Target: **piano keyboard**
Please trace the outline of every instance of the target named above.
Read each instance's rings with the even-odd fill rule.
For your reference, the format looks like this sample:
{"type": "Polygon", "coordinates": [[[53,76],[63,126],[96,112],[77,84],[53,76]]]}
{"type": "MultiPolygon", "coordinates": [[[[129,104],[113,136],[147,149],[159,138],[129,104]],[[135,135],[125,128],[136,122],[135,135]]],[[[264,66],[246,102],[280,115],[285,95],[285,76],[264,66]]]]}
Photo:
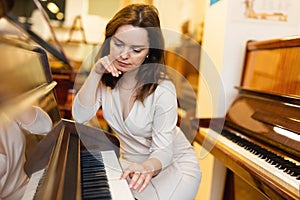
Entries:
{"type": "Polygon", "coordinates": [[[294,164],[270,152],[254,144],[239,137],[225,130],[221,134],[211,129],[200,129],[210,136],[210,139],[216,141],[221,144],[226,146],[231,153],[239,156],[249,167],[255,169],[262,174],[269,180],[273,180],[275,184],[285,188],[295,196],[300,198],[300,179],[300,166],[294,164]],[[268,153],[269,156],[265,155],[265,153],[268,153]]]}
{"type": "MultiPolygon", "coordinates": [[[[91,152],[87,151],[81,151],[81,181],[82,199],[102,199],[109,200],[107,199],[118,200],[134,200],[134,197],[133,197],[126,180],[121,180],[119,179],[122,173],[122,170],[119,163],[114,151],[95,151],[91,152]]],[[[28,184],[24,195],[22,199],[25,200],[34,199],[40,181],[43,177],[45,169],[33,173],[31,177],[28,184]]]]}

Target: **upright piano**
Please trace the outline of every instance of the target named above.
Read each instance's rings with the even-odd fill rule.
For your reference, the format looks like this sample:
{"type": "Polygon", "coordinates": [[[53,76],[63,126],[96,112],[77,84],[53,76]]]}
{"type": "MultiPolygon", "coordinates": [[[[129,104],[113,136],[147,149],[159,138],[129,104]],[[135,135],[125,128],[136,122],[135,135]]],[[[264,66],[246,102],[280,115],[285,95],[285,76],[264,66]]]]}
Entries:
{"type": "Polygon", "coordinates": [[[119,155],[119,141],[115,135],[97,128],[90,127],[82,124],[78,124],[71,120],[61,118],[58,106],[56,93],[54,89],[57,83],[53,80],[46,53],[42,48],[34,46],[9,38],[0,36],[0,52],[1,62],[0,73],[1,79],[0,90],[1,94],[0,103],[0,124],[4,125],[28,107],[33,105],[38,106],[48,113],[53,123],[52,131],[44,135],[37,135],[24,131],[26,138],[26,162],[24,166],[25,171],[28,176],[28,181],[23,198],[24,200],[31,199],[113,199],[134,199],[126,181],[119,179],[122,172],[118,159],[119,155]]]}
{"type": "Polygon", "coordinates": [[[240,86],[236,86],[237,92],[237,96],[228,110],[224,118],[200,119],[195,119],[191,121],[196,132],[195,141],[199,143],[215,157],[224,164],[227,169],[227,174],[224,192],[223,199],[247,199],[247,195],[252,199],[300,199],[300,66],[300,37],[288,37],[261,41],[249,41],[246,46],[246,52],[244,69],[240,86]],[[237,180],[242,181],[245,193],[241,193],[236,185],[237,180]],[[254,194],[250,194],[252,190],[254,194]]]}

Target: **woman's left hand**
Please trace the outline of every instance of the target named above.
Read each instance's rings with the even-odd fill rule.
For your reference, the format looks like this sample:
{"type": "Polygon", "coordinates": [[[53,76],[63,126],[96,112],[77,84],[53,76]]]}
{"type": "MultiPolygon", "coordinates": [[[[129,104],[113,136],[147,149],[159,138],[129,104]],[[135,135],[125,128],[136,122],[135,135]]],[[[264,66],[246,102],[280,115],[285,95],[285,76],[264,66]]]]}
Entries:
{"type": "Polygon", "coordinates": [[[121,179],[125,179],[128,177],[130,178],[129,187],[135,190],[138,190],[138,192],[142,192],[147,186],[151,180],[154,175],[156,174],[153,165],[150,164],[146,162],[144,163],[133,163],[126,169],[125,169],[123,175],[122,173],[121,179]]]}

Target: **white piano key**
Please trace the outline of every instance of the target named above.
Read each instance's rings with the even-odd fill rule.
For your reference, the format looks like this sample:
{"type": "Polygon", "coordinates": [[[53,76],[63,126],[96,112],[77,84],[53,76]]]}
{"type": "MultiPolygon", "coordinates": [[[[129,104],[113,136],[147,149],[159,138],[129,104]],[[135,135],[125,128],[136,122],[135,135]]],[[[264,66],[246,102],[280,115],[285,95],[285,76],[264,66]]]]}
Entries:
{"type": "Polygon", "coordinates": [[[124,180],[110,180],[109,183],[111,193],[112,197],[113,200],[125,200],[123,199],[130,200],[134,200],[134,198],[132,194],[130,189],[129,189],[127,181],[123,179],[124,180]]]}
{"type": "Polygon", "coordinates": [[[22,200],[26,200],[33,199],[35,194],[38,187],[38,185],[44,174],[45,170],[46,169],[41,169],[43,170],[40,170],[32,174],[26,187],[25,193],[24,194],[22,198],[22,200]]]}
{"type": "Polygon", "coordinates": [[[123,171],[121,167],[118,159],[114,151],[101,151],[102,157],[105,164],[106,176],[107,174],[108,180],[119,179],[120,179],[121,176],[123,171]]]}

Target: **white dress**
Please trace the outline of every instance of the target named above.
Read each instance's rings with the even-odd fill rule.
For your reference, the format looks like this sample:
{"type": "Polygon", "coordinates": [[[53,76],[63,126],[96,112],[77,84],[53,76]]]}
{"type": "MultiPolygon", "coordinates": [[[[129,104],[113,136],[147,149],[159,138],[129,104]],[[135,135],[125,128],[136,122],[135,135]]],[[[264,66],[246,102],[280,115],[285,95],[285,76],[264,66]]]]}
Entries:
{"type": "Polygon", "coordinates": [[[21,199],[25,191],[26,186],[28,182],[28,178],[24,170],[25,156],[25,137],[22,128],[36,134],[46,133],[50,131],[52,126],[52,122],[50,118],[44,111],[37,107],[36,108],[37,113],[35,121],[27,125],[23,125],[14,120],[11,121],[10,124],[0,125],[0,141],[3,147],[4,152],[0,152],[0,200],[17,200],[21,199]]]}
{"type": "Polygon", "coordinates": [[[136,198],[141,200],[152,199],[150,200],[158,199],[162,200],[175,199],[179,199],[192,200],[196,194],[201,180],[201,173],[198,161],[193,148],[180,129],[176,126],[177,118],[177,108],[176,91],[172,82],[168,81],[162,81],[157,88],[154,93],[147,97],[143,103],[136,100],[126,119],[123,118],[119,95],[119,90],[117,87],[112,90],[108,87],[101,87],[97,93],[97,101],[95,105],[91,107],[86,107],[80,103],[78,97],[76,96],[73,103],[73,116],[75,120],[80,123],[86,123],[94,116],[102,104],[103,116],[112,129],[116,132],[120,140],[121,151],[120,162],[124,169],[132,162],[142,162],[148,158],[155,157],[161,161],[163,169],[151,182],[145,190],[141,193],[132,190],[136,198]]]}

